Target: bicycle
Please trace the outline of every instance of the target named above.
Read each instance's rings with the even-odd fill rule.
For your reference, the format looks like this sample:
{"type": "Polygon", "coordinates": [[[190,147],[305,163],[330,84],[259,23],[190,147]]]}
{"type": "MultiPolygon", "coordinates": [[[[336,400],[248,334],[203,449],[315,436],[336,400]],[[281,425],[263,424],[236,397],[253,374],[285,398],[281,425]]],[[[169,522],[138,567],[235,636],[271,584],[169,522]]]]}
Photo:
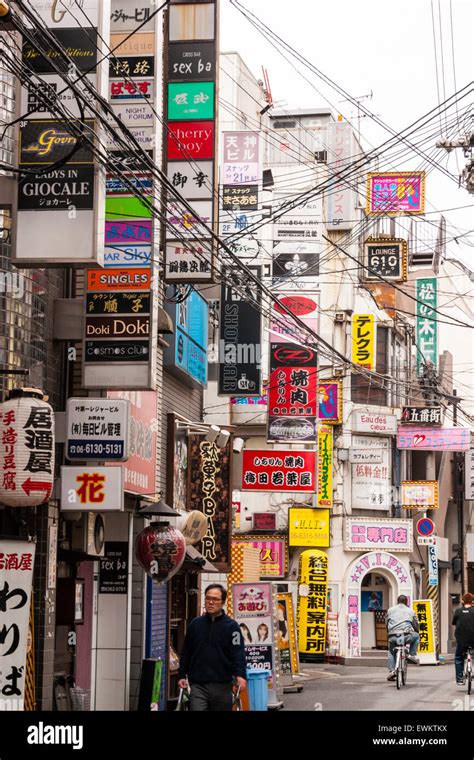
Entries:
{"type": "Polygon", "coordinates": [[[401,689],[401,686],[406,684],[407,678],[407,666],[408,662],[407,659],[409,648],[409,644],[405,642],[405,634],[397,634],[397,641],[399,642],[395,648],[396,658],[395,669],[397,690],[401,689]]]}
{"type": "Polygon", "coordinates": [[[463,672],[464,683],[467,684],[467,692],[470,696],[471,692],[472,680],[473,676],[472,669],[472,663],[473,649],[469,646],[465,654],[464,665],[464,674],[463,672]]]}

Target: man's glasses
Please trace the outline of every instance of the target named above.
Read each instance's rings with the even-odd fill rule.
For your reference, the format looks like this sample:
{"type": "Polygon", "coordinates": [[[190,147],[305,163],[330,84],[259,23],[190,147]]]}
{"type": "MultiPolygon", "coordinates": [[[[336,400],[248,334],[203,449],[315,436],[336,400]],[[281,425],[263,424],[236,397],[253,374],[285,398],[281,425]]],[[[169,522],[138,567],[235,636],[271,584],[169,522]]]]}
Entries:
{"type": "Polygon", "coordinates": [[[217,603],[215,604],[222,602],[222,598],[210,597],[206,596],[204,600],[208,603],[213,603],[211,604],[217,603]]]}

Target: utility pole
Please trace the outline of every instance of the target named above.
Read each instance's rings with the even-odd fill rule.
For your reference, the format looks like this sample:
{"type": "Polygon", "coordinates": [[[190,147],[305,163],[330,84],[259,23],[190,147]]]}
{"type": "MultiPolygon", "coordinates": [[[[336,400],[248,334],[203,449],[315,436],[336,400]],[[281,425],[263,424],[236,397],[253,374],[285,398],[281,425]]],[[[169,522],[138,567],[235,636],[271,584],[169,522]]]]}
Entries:
{"type": "Polygon", "coordinates": [[[469,136],[456,140],[442,140],[436,143],[436,147],[445,149],[448,153],[454,149],[463,149],[464,155],[468,160],[468,161],[459,178],[459,185],[464,184],[469,194],[474,194],[474,157],[473,153],[474,145],[474,132],[469,136]]]}

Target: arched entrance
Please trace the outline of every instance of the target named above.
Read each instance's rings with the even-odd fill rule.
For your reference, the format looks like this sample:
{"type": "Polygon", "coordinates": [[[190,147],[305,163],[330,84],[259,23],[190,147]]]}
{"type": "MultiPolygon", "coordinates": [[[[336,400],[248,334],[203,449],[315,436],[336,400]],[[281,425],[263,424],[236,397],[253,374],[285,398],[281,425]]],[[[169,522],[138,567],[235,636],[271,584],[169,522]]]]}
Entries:
{"type": "Polygon", "coordinates": [[[369,613],[369,605],[384,604],[386,609],[395,602],[398,595],[405,594],[411,603],[412,597],[412,584],[408,568],[400,558],[387,552],[380,551],[367,553],[359,557],[352,563],[347,572],[346,579],[347,641],[347,656],[359,657],[364,646],[369,648],[371,640],[369,636],[368,627],[370,616],[365,619],[365,612],[369,613]],[[367,581],[364,587],[364,581],[367,577],[367,581]]]}

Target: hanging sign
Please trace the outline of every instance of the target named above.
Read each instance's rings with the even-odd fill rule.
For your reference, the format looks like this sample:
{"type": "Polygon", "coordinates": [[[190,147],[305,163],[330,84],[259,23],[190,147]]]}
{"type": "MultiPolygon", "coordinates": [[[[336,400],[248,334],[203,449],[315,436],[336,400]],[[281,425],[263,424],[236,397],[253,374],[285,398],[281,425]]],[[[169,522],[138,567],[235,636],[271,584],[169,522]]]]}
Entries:
{"type": "Polygon", "coordinates": [[[300,508],[292,507],[289,511],[288,523],[289,533],[289,543],[290,547],[298,546],[309,547],[320,547],[327,548],[330,544],[330,513],[329,509],[322,509],[300,508]]]}
{"type": "Polygon", "coordinates": [[[246,185],[261,181],[261,172],[259,152],[259,137],[259,132],[238,131],[236,132],[224,132],[222,137],[223,143],[223,151],[222,184],[239,185],[246,185]]]}
{"type": "Polygon", "coordinates": [[[128,455],[129,403],[124,400],[117,400],[82,398],[70,398],[67,402],[67,432],[66,455],[68,459],[93,460],[126,460],[128,455]]]}
{"type": "Polygon", "coordinates": [[[326,643],[327,602],[328,564],[327,554],[323,551],[311,549],[303,552],[300,556],[299,564],[298,591],[298,647],[301,661],[322,660],[325,653],[326,643]]]}
{"type": "Polygon", "coordinates": [[[190,43],[178,43],[168,46],[168,81],[186,81],[209,80],[211,81],[215,79],[215,69],[216,51],[214,42],[194,42],[190,43]]]}
{"type": "Polygon", "coordinates": [[[405,407],[402,408],[401,423],[406,424],[437,425],[441,425],[443,422],[443,409],[440,407],[405,407]]]}
{"type": "Polygon", "coordinates": [[[124,465],[116,464],[124,470],[124,490],[131,493],[147,495],[154,495],[157,490],[156,475],[157,451],[157,404],[156,393],[152,391],[108,391],[108,399],[122,399],[130,406],[130,416],[128,458],[124,465]]]}
{"type": "Polygon", "coordinates": [[[333,473],[333,428],[329,426],[321,426],[318,427],[318,490],[317,499],[318,507],[332,507],[333,501],[333,491],[332,487],[333,473]]]}
{"type": "Polygon", "coordinates": [[[352,317],[352,362],[367,369],[371,370],[375,370],[375,317],[371,314],[354,314],[352,317]]]}
{"type": "Polygon", "coordinates": [[[345,529],[344,550],[349,551],[355,551],[388,549],[392,552],[413,552],[413,528],[411,520],[394,518],[345,518],[345,529]]]}
{"type": "Polygon", "coordinates": [[[179,83],[168,83],[168,118],[174,120],[212,119],[214,116],[214,82],[188,82],[179,83]]]}
{"type": "Polygon", "coordinates": [[[173,160],[180,159],[188,162],[190,158],[195,159],[210,159],[214,158],[214,133],[215,127],[213,121],[177,121],[168,124],[168,159],[173,160]]]}
{"type": "Polygon", "coordinates": [[[399,426],[397,434],[397,449],[419,450],[442,451],[467,451],[470,447],[470,429],[461,427],[449,428],[443,428],[407,427],[399,426]]]}
{"type": "Polygon", "coordinates": [[[342,384],[340,380],[328,380],[318,382],[318,420],[325,424],[342,424],[343,419],[342,414],[342,384]]]}
{"type": "MultiPolygon", "coordinates": [[[[319,319],[319,308],[320,292],[305,291],[300,294],[293,292],[288,293],[278,292],[278,302],[274,302],[272,306],[270,329],[271,333],[271,341],[275,343],[287,343],[293,341],[300,344],[307,341],[302,341],[302,331],[300,326],[294,322],[288,314],[286,309],[299,318],[313,333],[318,333],[319,319]]],[[[308,340],[312,342],[309,336],[308,340]]]]}
{"type": "Polygon", "coordinates": [[[270,343],[270,373],[269,396],[268,440],[278,440],[287,442],[313,440],[316,434],[317,412],[317,352],[311,348],[290,343],[270,343]]]}
{"type": "Polygon", "coordinates": [[[401,172],[397,173],[369,173],[367,181],[367,197],[366,214],[371,215],[379,215],[423,214],[425,210],[425,172],[401,172]]]}
{"type": "Polygon", "coordinates": [[[104,556],[99,559],[99,594],[128,594],[128,563],[129,545],[127,541],[106,541],[105,544],[104,556]]]}
{"type": "Polygon", "coordinates": [[[258,210],[258,184],[251,184],[247,185],[223,185],[222,206],[223,210],[258,210]]]}
{"type": "Polygon", "coordinates": [[[438,481],[402,481],[401,486],[401,507],[409,509],[439,509],[438,481]]]}
{"type": "Polygon", "coordinates": [[[402,282],[406,281],[408,274],[408,250],[407,241],[400,239],[380,239],[368,238],[364,246],[365,256],[365,267],[363,271],[363,279],[367,281],[379,281],[381,276],[386,280],[398,282],[402,282]]]}
{"type": "Polygon", "coordinates": [[[417,278],[416,283],[416,344],[419,350],[417,352],[417,375],[422,374],[424,365],[430,362],[436,370],[438,360],[438,350],[437,346],[438,338],[438,323],[436,319],[437,297],[437,280],[434,276],[433,278],[417,278]]]}
{"type": "Polygon", "coordinates": [[[316,455],[314,451],[298,450],[275,451],[271,450],[249,450],[245,449],[243,453],[242,490],[267,491],[292,491],[315,492],[315,485],[316,455]]]}
{"type": "Polygon", "coordinates": [[[124,493],[122,468],[114,467],[72,467],[62,466],[61,471],[61,511],[119,512],[124,510],[124,493]]]}

